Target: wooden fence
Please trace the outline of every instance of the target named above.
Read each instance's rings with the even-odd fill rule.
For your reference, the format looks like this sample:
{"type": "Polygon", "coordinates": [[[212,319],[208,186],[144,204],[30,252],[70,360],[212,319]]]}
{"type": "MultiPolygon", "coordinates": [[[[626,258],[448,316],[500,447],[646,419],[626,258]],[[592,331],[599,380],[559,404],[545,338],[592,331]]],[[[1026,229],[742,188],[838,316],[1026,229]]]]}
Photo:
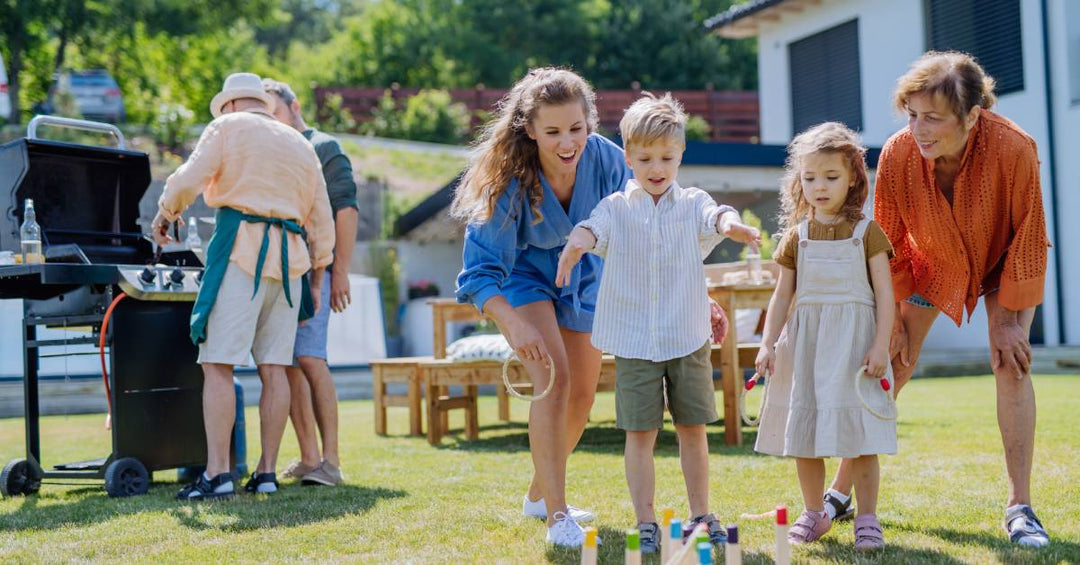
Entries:
{"type": "MultiPolygon", "coordinates": [[[[753,91],[722,91],[708,89],[698,90],[672,91],[672,95],[682,103],[689,114],[699,116],[706,120],[711,127],[709,140],[720,142],[758,142],[759,133],[759,103],[757,93],[753,91]]],[[[420,89],[405,88],[345,87],[317,87],[315,91],[316,103],[321,113],[328,96],[334,94],[341,95],[342,107],[348,110],[359,124],[370,119],[371,111],[388,89],[394,98],[400,103],[417,93],[420,89]]],[[[616,133],[624,110],[641,95],[639,89],[597,91],[597,104],[601,128],[609,132],[616,133]]],[[[488,89],[481,86],[473,89],[450,89],[449,92],[454,101],[465,104],[474,117],[473,127],[479,126],[476,110],[493,111],[498,101],[507,93],[506,89],[488,89]]]]}

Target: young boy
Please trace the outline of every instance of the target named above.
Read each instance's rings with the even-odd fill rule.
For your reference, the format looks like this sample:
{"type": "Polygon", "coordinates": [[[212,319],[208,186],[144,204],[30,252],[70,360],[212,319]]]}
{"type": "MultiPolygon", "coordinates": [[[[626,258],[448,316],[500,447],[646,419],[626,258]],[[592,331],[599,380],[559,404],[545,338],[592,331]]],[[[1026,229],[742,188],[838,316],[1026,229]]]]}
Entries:
{"type": "Polygon", "coordinates": [[[718,206],[706,192],[696,188],[684,188],[674,182],[685,146],[685,113],[669,93],[660,99],[648,93],[627,110],[620,124],[627,163],[635,174],[624,190],[601,200],[588,219],[573,229],[560,259],[555,283],[560,287],[569,282],[572,270],[586,251],[605,257],[591,341],[595,347],[616,356],[616,383],[617,427],[626,431],[625,462],[627,480],[638,522],[641,552],[650,553],[658,550],[658,528],[653,500],[655,488],[653,453],[658,430],[662,427],[665,391],[679,441],[681,462],[689,500],[691,528],[701,522],[707,523],[713,544],[725,542],[722,524],[708,509],[708,449],[705,425],[717,419],[710,356],[710,311],[702,259],[726,236],[743,243],[758,242],[758,231],[741,223],[739,214],[730,206],[718,206]]]}

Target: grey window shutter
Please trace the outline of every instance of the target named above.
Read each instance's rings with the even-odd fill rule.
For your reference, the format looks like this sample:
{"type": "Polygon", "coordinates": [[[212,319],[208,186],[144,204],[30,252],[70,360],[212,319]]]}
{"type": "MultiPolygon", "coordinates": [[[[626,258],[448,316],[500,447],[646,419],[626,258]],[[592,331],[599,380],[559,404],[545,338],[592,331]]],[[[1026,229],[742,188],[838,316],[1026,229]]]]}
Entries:
{"type": "Polygon", "coordinates": [[[862,127],[861,86],[857,18],[789,44],[789,64],[794,135],[814,125],[827,121],[839,121],[858,132],[862,127]]]}
{"type": "Polygon", "coordinates": [[[926,7],[928,49],[961,51],[971,54],[997,83],[996,91],[999,95],[1024,90],[1024,84],[1020,4],[1019,0],[926,0],[926,7]]]}

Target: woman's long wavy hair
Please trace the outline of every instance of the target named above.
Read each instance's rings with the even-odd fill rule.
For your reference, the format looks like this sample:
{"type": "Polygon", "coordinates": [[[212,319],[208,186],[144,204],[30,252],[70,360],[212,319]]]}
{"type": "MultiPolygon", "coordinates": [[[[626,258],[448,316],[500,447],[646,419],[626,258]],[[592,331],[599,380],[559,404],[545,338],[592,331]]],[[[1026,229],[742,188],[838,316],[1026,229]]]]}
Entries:
{"type": "Polygon", "coordinates": [[[525,77],[518,81],[498,104],[493,118],[484,128],[475,146],[473,158],[455,193],[450,212],[453,217],[475,223],[482,223],[491,218],[496,203],[513,178],[518,178],[521,189],[519,193],[522,203],[527,196],[536,224],[542,220],[539,207],[544,195],[539,179],[540,164],[537,143],[529,137],[526,128],[536,116],[540,106],[555,106],[573,102],[580,103],[584,111],[588,133],[596,131],[598,122],[594,91],[586,81],[574,72],[564,69],[546,67],[531,70],[525,77]]]}
{"type": "Polygon", "coordinates": [[[804,196],[801,181],[801,161],[806,156],[816,152],[841,154],[855,185],[849,188],[841,213],[848,221],[858,221],[864,217],[863,208],[867,200],[869,182],[865,158],[866,148],[861,144],[858,134],[839,122],[826,122],[813,127],[796,136],[789,145],[780,197],[781,209],[779,220],[781,230],[793,229],[801,220],[813,217],[813,208],[804,196]]]}

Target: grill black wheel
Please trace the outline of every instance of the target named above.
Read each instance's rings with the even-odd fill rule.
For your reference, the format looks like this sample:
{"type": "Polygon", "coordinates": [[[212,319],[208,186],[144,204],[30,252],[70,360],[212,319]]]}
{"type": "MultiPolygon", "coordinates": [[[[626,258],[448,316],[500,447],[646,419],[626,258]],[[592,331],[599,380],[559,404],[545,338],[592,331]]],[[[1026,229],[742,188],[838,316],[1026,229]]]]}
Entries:
{"type": "Polygon", "coordinates": [[[126,457],[114,461],[107,466],[105,474],[105,485],[107,493],[112,497],[126,497],[144,494],[148,491],[150,483],[149,474],[143,464],[134,458],[126,457]]]}
{"type": "Polygon", "coordinates": [[[20,458],[9,461],[0,474],[0,493],[5,497],[9,497],[36,494],[40,488],[40,479],[36,477],[30,464],[26,459],[20,458]]]}

